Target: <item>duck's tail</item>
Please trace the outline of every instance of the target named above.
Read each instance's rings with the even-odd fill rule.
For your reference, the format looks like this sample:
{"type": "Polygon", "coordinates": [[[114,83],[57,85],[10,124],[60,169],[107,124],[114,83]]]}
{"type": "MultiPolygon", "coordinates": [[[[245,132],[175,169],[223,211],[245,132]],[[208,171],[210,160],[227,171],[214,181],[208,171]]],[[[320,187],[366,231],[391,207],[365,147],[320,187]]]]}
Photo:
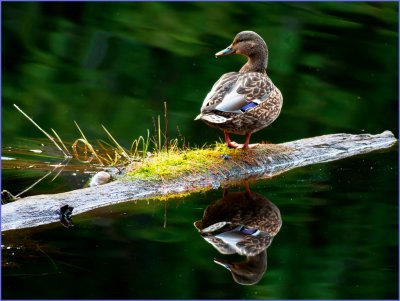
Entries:
{"type": "Polygon", "coordinates": [[[213,124],[221,124],[227,122],[228,118],[226,118],[226,117],[214,114],[201,114],[197,116],[195,120],[200,119],[206,122],[213,124]]]}

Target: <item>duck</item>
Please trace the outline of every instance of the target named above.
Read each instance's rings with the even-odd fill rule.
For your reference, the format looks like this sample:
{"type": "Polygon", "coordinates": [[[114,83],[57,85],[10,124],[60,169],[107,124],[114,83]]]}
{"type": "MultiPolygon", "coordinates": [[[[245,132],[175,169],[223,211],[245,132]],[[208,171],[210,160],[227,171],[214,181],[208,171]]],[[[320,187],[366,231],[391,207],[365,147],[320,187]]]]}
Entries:
{"type": "Polygon", "coordinates": [[[268,61],[268,47],[262,37],[253,31],[241,31],[235,37],[232,43],[225,49],[220,51],[215,54],[216,58],[232,54],[239,54],[247,57],[247,61],[238,72],[230,72],[222,75],[213,86],[205,98],[201,107],[200,113],[194,120],[202,120],[206,125],[223,131],[225,141],[228,147],[233,148],[249,149],[257,146],[259,144],[250,144],[250,138],[253,133],[266,127],[276,120],[280,113],[283,103],[283,99],[282,94],[269,77],[266,72],[268,61]],[[245,135],[244,145],[231,141],[230,134],[245,135]]]}

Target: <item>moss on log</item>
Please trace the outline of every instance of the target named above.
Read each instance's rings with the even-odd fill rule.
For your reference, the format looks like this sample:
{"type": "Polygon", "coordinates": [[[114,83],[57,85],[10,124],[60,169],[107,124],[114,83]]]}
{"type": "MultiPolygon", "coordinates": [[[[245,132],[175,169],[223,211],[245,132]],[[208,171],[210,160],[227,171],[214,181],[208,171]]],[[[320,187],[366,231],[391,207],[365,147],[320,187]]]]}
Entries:
{"type": "Polygon", "coordinates": [[[240,180],[251,178],[268,178],[298,167],[337,160],[348,157],[390,147],[396,144],[397,140],[389,130],[377,135],[365,134],[354,135],[350,134],[333,134],[299,140],[276,145],[268,144],[263,144],[247,151],[224,148],[219,148],[207,154],[209,163],[196,164],[196,156],[180,154],[184,157],[178,159],[175,164],[183,164],[187,166],[198,166],[192,170],[183,168],[178,171],[170,164],[170,174],[162,176],[147,175],[138,169],[134,169],[125,177],[107,184],[51,195],[39,195],[23,198],[11,203],[6,204],[1,206],[2,222],[2,231],[31,227],[60,221],[61,213],[60,209],[66,205],[73,207],[74,215],[97,208],[126,201],[160,197],[164,198],[173,195],[189,193],[195,191],[216,188],[240,180]]]}

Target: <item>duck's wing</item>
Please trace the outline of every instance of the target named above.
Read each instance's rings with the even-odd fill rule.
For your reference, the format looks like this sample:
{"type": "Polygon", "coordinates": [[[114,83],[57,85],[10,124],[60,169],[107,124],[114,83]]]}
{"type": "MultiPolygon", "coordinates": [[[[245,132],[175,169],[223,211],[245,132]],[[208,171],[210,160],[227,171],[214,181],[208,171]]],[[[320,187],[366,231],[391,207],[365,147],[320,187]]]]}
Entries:
{"type": "Polygon", "coordinates": [[[215,106],[223,100],[225,95],[229,92],[237,81],[239,74],[238,72],[231,72],[225,74],[220,77],[218,81],[214,84],[211,90],[207,95],[204,100],[200,111],[213,109],[215,106]]]}
{"type": "Polygon", "coordinates": [[[239,113],[245,112],[246,108],[250,103],[254,103],[254,106],[267,99],[269,95],[273,88],[273,84],[267,75],[262,73],[252,72],[250,73],[245,73],[239,75],[236,82],[232,87],[223,97],[222,101],[215,106],[215,110],[224,112],[239,113]]]}

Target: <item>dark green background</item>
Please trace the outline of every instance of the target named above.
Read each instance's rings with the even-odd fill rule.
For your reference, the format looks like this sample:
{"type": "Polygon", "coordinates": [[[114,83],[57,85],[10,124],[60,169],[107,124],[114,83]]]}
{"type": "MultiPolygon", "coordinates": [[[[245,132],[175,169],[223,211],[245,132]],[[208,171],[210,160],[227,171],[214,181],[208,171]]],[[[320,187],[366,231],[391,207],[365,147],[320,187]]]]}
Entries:
{"type": "Polygon", "coordinates": [[[3,77],[2,104],[2,126],[3,144],[16,143],[20,137],[44,137],[11,104],[17,104],[47,130],[54,128],[65,141],[72,141],[80,136],[73,122],[77,121],[89,139],[106,138],[100,124],[105,125],[120,143],[128,148],[133,139],[154,129],[152,118],[163,114],[163,102],[168,101],[170,128],[170,137],[177,137],[176,125],[191,144],[199,145],[217,140],[222,134],[193,119],[198,113],[204,97],[221,74],[239,69],[245,60],[238,55],[216,59],[213,54],[230,44],[235,34],[243,30],[255,30],[266,40],[270,50],[268,73],[285,98],[281,115],[273,125],[255,135],[253,139],[280,142],[317,135],[337,132],[374,133],[390,130],[397,136],[398,112],[398,3],[392,3],[202,3],[6,3],[2,2],[2,73],[3,77]]]}

